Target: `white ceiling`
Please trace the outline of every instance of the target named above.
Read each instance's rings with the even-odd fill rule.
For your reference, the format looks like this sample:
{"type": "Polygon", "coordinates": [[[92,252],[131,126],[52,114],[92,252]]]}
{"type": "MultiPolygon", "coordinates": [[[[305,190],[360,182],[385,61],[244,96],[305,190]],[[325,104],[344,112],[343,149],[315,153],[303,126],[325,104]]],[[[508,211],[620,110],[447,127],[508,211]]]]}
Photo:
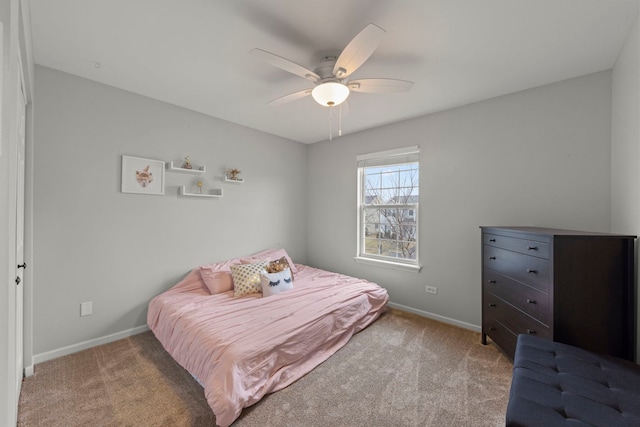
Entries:
{"type": "Polygon", "coordinates": [[[311,82],[259,61],[247,53],[256,47],[273,52],[313,70],[324,55],[337,54],[367,23],[374,23],[388,32],[376,52],[350,78],[381,77],[415,81],[410,93],[392,94],[353,93],[348,100],[348,112],[342,119],[343,135],[544,84],[611,68],[623,46],[638,13],[638,0],[337,0],[30,0],[35,63],[46,66],[296,141],[311,143],[328,139],[328,109],[315,103],[311,96],[276,108],[266,105],[272,99],[313,86],[311,82]]]}

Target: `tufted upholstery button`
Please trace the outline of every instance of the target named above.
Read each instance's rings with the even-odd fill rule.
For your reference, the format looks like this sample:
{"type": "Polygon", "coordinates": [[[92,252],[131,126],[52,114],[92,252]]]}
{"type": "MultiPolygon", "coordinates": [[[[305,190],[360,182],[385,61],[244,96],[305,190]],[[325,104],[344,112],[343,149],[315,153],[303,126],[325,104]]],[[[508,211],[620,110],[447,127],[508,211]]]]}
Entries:
{"type": "Polygon", "coordinates": [[[625,360],[595,354],[576,347],[541,339],[530,335],[519,335],[516,348],[512,381],[506,419],[506,426],[543,426],[547,427],[560,426],[640,426],[640,366],[625,360]]]}

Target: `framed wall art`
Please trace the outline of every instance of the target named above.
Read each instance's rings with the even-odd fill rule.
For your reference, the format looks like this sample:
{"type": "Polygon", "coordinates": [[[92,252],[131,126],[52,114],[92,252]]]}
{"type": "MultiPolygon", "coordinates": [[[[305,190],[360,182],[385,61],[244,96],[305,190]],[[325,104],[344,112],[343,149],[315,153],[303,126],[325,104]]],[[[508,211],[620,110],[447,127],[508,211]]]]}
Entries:
{"type": "Polygon", "coordinates": [[[164,176],[165,162],[163,161],[122,155],[122,170],[121,193],[131,193],[157,195],[164,195],[164,176]]]}

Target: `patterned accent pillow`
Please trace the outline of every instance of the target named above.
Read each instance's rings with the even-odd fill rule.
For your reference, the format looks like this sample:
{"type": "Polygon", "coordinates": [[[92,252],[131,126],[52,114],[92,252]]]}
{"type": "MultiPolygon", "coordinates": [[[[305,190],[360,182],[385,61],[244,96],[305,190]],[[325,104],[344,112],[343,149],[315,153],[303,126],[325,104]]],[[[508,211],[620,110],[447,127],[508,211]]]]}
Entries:
{"type": "Polygon", "coordinates": [[[234,297],[238,297],[255,293],[259,293],[262,291],[260,274],[264,269],[267,263],[265,260],[260,262],[251,264],[246,264],[232,265],[231,270],[234,286],[234,297]]]}
{"type": "Polygon", "coordinates": [[[296,274],[297,270],[296,266],[292,260],[284,249],[270,249],[254,254],[249,257],[243,257],[257,260],[261,260],[265,259],[270,260],[275,260],[284,257],[286,258],[292,272],[296,274]]]}
{"type": "Polygon", "coordinates": [[[286,257],[284,256],[278,259],[271,261],[268,259],[244,258],[240,260],[242,264],[251,264],[256,262],[260,260],[263,261],[267,261],[266,271],[269,273],[274,273],[279,272],[287,268],[291,270],[292,281],[294,277],[293,269],[289,263],[286,257]]]}
{"type": "Polygon", "coordinates": [[[277,271],[282,271],[285,269],[289,269],[291,272],[291,279],[293,282],[294,278],[293,270],[285,256],[284,256],[279,259],[274,261],[270,261],[269,265],[276,268],[274,269],[277,271]]]}
{"type": "Polygon", "coordinates": [[[288,268],[276,273],[268,273],[264,270],[261,274],[261,282],[263,297],[274,295],[289,290],[293,289],[293,280],[291,270],[288,268]]]}

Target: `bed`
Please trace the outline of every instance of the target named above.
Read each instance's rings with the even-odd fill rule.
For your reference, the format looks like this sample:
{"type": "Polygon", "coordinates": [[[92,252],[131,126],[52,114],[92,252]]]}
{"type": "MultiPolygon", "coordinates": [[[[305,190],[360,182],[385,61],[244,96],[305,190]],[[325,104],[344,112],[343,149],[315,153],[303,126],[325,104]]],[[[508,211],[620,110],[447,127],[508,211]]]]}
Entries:
{"type": "Polygon", "coordinates": [[[222,427],[232,424],[245,408],[258,402],[264,395],[286,387],[312,370],[345,345],[354,334],[368,326],[384,312],[388,298],[386,290],[368,281],[293,263],[284,249],[271,249],[248,257],[238,258],[195,268],[173,287],[152,299],[149,305],[147,324],[168,353],[203,385],[206,398],[216,418],[216,423],[222,427]],[[274,275],[260,275],[265,293],[248,292],[238,284],[244,284],[242,277],[236,275],[238,269],[253,268],[270,261],[283,262],[289,267],[284,271],[291,274],[291,282],[273,279],[274,275]],[[282,292],[272,293],[275,282],[290,286],[282,292]]]}

